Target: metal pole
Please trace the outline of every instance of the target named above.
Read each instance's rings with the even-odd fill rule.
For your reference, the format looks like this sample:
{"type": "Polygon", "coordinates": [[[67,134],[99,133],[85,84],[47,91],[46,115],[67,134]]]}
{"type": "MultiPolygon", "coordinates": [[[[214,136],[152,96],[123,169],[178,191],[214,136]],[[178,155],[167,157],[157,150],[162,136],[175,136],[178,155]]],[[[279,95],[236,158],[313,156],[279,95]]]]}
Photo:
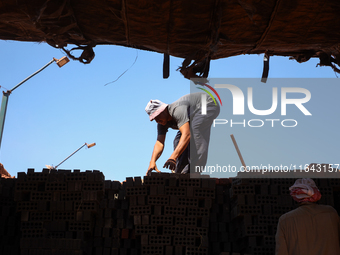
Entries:
{"type": "Polygon", "coordinates": [[[34,73],[32,74],[28,77],[19,83],[10,90],[11,92],[13,91],[25,82],[37,74],[43,70],[55,61],[57,59],[54,59],[52,60],[44,66],[34,73]]]}
{"type": "Polygon", "coordinates": [[[56,166],[54,167],[55,169],[59,166],[69,158],[77,152],[83,147],[88,144],[84,143],[86,144],[83,145],[79,148],[66,158],[60,163],[56,166]]]}
{"type": "Polygon", "coordinates": [[[54,57],[51,61],[41,68],[35,72],[19,83],[12,88],[12,89],[5,92],[3,92],[2,103],[1,101],[0,120],[0,149],[1,147],[2,137],[3,133],[5,120],[7,109],[9,95],[17,88],[25,82],[43,70],[55,61],[57,60],[54,57]]]}
{"type": "Polygon", "coordinates": [[[10,94],[10,91],[6,91],[8,92],[3,92],[2,102],[1,102],[0,119],[0,147],[1,149],[1,144],[3,132],[5,120],[7,110],[8,98],[10,94]]]}

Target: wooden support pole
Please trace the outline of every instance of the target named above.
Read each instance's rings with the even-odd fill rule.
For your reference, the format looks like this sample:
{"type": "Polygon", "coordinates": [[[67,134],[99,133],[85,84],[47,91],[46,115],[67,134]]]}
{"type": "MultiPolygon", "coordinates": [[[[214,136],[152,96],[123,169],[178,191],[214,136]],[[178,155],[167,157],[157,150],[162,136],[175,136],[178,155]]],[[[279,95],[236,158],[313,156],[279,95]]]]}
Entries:
{"type": "Polygon", "coordinates": [[[233,134],[230,135],[234,145],[239,157],[242,164],[244,168],[244,170],[246,169],[246,165],[244,161],[240,151],[237,144],[233,134]]]}

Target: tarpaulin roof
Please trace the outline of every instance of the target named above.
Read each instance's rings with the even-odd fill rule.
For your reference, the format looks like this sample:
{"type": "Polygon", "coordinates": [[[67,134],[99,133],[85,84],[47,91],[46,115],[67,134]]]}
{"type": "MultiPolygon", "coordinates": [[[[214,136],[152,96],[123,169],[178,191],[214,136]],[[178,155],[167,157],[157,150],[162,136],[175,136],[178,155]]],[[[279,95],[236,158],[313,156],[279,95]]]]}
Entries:
{"type": "Polygon", "coordinates": [[[169,55],[184,58],[181,71],[186,78],[201,76],[207,77],[210,60],[245,54],[254,54],[265,53],[268,57],[272,55],[290,56],[300,62],[308,61],[311,57],[320,57],[320,65],[330,65],[335,71],[339,71],[336,66],[340,64],[340,1],[336,0],[319,1],[315,0],[131,0],[6,0],[0,2],[0,39],[7,40],[46,42],[55,48],[62,48],[72,57],[72,53],[65,48],[69,43],[84,51],[79,58],[73,58],[89,64],[95,55],[93,49],[96,45],[103,44],[119,45],[158,52],[165,54],[165,61],[169,55]]]}

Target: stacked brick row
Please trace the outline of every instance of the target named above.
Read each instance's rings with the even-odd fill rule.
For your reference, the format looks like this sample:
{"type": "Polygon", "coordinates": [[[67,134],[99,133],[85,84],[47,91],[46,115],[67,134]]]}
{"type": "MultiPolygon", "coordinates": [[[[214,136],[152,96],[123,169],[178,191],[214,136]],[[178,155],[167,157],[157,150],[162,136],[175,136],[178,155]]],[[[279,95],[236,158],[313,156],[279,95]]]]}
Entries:
{"type": "MultiPolygon", "coordinates": [[[[289,187],[294,184],[295,179],[278,179],[259,178],[255,179],[233,179],[230,191],[231,221],[230,235],[232,236],[231,241],[233,244],[233,251],[238,252],[243,254],[247,253],[257,255],[265,255],[274,254],[275,248],[275,236],[278,220],[281,215],[296,208],[297,204],[289,194],[289,187]]],[[[332,185],[337,186],[338,180],[318,179],[314,179],[322,195],[322,199],[318,203],[334,206],[333,195],[333,189],[332,185]]]]}
{"type": "Polygon", "coordinates": [[[81,172],[77,170],[72,171],[68,170],[51,170],[45,169],[41,172],[34,172],[34,169],[28,169],[27,173],[18,173],[18,178],[15,185],[14,200],[16,201],[17,211],[20,215],[21,237],[20,243],[21,255],[57,255],[59,254],[68,255],[92,254],[94,225],[96,221],[99,204],[104,194],[104,177],[102,173],[98,171],[91,171],[81,172]]]}
{"type": "Polygon", "coordinates": [[[0,178],[0,254],[10,255],[12,254],[14,255],[19,254],[20,232],[19,219],[16,213],[16,204],[14,201],[14,193],[15,179],[6,179],[0,178]]]}
{"type": "Polygon", "coordinates": [[[230,216],[230,195],[229,195],[231,184],[231,180],[227,179],[216,179],[216,193],[214,202],[210,211],[209,241],[209,254],[216,255],[224,254],[228,255],[231,254],[232,248],[232,244],[230,241],[231,236],[229,232],[231,219],[230,216]]]}
{"type": "Polygon", "coordinates": [[[133,218],[134,232],[136,239],[141,245],[141,255],[158,254],[199,255],[208,254],[209,250],[209,238],[208,240],[210,211],[215,197],[215,180],[209,179],[190,179],[188,175],[168,174],[153,174],[150,176],[144,176],[144,183],[127,178],[126,183],[126,196],[129,202],[129,216],[133,218]]]}
{"type": "MultiPolygon", "coordinates": [[[[278,220],[281,215],[295,208],[296,204],[289,195],[289,188],[296,179],[243,178],[231,179],[191,178],[187,175],[154,173],[150,176],[129,178],[124,182],[105,180],[103,174],[98,171],[44,170],[40,173],[30,169],[25,173],[18,173],[18,179],[0,179],[0,255],[58,255],[158,255],[200,255],[204,254],[225,255],[274,254],[276,229],[278,220]]],[[[331,205],[340,212],[340,179],[321,179],[314,179],[322,194],[322,199],[318,203],[331,205]]]]}
{"type": "Polygon", "coordinates": [[[100,203],[100,208],[98,212],[98,217],[95,224],[94,241],[94,255],[133,255],[137,254],[137,247],[136,247],[132,231],[133,227],[133,222],[128,219],[128,210],[129,206],[125,196],[125,184],[122,185],[119,181],[115,181],[105,180],[105,194],[103,199],[100,203]]]}

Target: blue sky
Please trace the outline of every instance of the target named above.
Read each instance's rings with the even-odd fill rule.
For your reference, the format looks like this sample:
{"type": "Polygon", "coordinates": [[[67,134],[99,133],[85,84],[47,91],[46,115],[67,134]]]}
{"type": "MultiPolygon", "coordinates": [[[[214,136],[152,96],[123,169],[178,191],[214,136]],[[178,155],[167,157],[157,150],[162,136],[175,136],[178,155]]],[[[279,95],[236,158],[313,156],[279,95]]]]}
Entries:
{"type": "MultiPolygon", "coordinates": [[[[59,169],[101,170],[107,179],[123,181],[126,177],[143,176],[147,170],[156,137],[156,123],[149,121],[144,109],[149,99],[158,99],[169,104],[183,95],[190,93],[190,82],[176,70],[184,59],[170,57],[170,78],[162,79],[162,69],[163,55],[150,52],[117,46],[95,46],[95,57],[92,63],[86,65],[72,60],[61,69],[54,63],[13,92],[9,98],[7,113],[0,153],[0,161],[11,174],[16,176],[18,172],[26,172],[29,167],[39,172],[47,165],[56,165],[85,143],[96,142],[96,146],[89,149],[84,148],[61,165],[59,169]],[[121,74],[133,64],[138,53],[137,61],[117,82],[103,86],[109,82],[116,80],[121,74]]],[[[2,90],[10,89],[18,83],[50,61],[53,57],[58,58],[65,56],[63,52],[44,43],[36,43],[5,41],[0,41],[2,53],[0,86],[2,90]]],[[[211,61],[210,78],[261,78],[263,62],[263,55],[246,55],[211,61]]],[[[335,74],[330,67],[316,67],[317,59],[301,64],[284,57],[274,57],[270,59],[269,79],[276,77],[281,78],[336,78],[335,74]]],[[[242,139],[244,130],[226,130],[227,136],[234,132],[246,162],[253,164],[265,163],[276,157],[276,162],[288,162],[297,153],[287,150],[284,146],[280,151],[280,157],[272,150],[272,155],[255,153],[258,144],[267,139],[252,136],[242,139]]],[[[323,124],[315,118],[316,126],[312,128],[311,135],[317,134],[325,138],[324,148],[331,146],[334,153],[330,157],[322,157],[318,160],[340,161],[337,143],[339,137],[334,128],[340,126],[339,116],[334,112],[325,114],[323,121],[329,121],[323,124]]],[[[311,88],[312,97],[317,94],[321,104],[330,109],[339,109],[338,103],[339,87],[330,87],[325,84],[311,88]]],[[[157,165],[160,170],[172,151],[172,140],[176,132],[171,130],[167,136],[165,149],[157,165]]],[[[304,136],[303,142],[309,144],[309,130],[289,131],[292,138],[304,136]]],[[[231,161],[240,164],[235,151],[232,147],[227,151],[231,161]]],[[[323,154],[323,149],[316,146],[314,155],[323,154]]],[[[301,155],[308,154],[300,143],[292,146],[302,146],[300,151],[301,155]]],[[[277,138],[276,145],[284,141],[277,138]]],[[[315,111],[321,111],[314,103],[315,111]]]]}

